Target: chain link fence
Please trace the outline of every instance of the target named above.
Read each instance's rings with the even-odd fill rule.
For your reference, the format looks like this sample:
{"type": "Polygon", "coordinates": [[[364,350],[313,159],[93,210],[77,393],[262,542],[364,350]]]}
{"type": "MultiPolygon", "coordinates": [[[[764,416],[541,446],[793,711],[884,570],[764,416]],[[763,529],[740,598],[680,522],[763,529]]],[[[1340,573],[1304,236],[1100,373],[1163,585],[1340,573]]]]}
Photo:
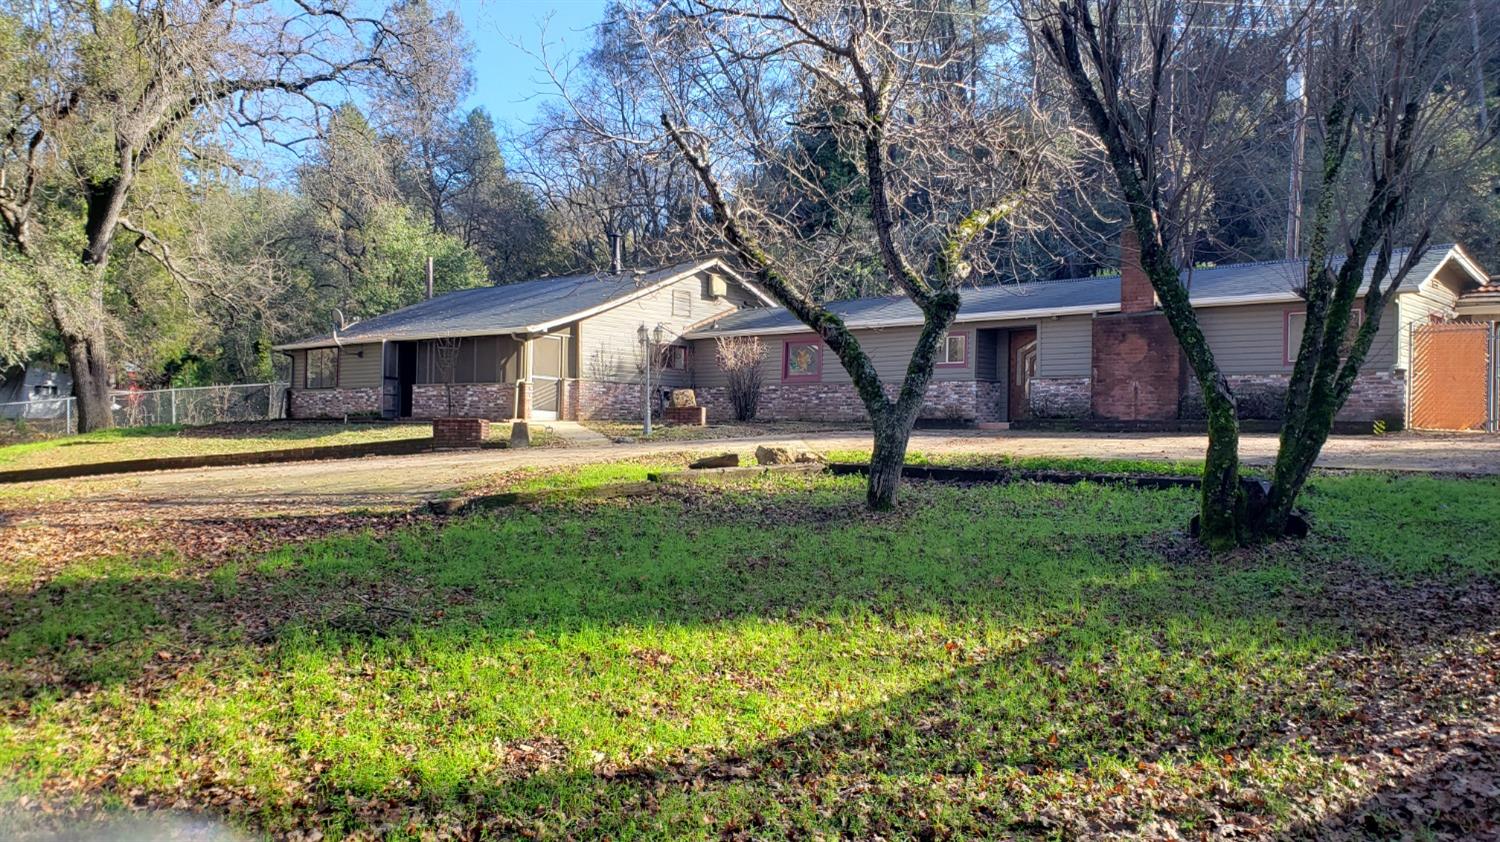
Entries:
{"type": "MultiPolygon", "coordinates": [[[[277,420],[285,417],[285,399],[288,383],[267,383],[147,390],[116,391],[112,396],[112,413],[116,427],[138,427],[170,424],[196,426],[227,422],[277,420]]],[[[0,442],[75,433],[78,425],[76,401],[70,396],[0,404],[0,442]]]]}
{"type": "Polygon", "coordinates": [[[1497,372],[1495,359],[1496,329],[1492,322],[1450,322],[1413,325],[1409,339],[1411,358],[1408,401],[1411,428],[1422,430],[1457,431],[1497,431],[1496,402],[1497,372]]]}

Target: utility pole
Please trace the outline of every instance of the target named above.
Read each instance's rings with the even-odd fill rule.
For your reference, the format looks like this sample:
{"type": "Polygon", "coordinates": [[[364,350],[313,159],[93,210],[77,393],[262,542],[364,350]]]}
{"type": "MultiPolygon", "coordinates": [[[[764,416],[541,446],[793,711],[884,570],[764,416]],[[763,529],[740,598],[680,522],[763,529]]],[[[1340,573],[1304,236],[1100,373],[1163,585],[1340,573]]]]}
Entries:
{"type": "Polygon", "coordinates": [[[1487,94],[1481,46],[1480,21],[1477,0],[1468,0],[1468,15],[1472,52],[1473,81],[1478,110],[1478,123],[1481,133],[1486,132],[1489,126],[1489,117],[1487,105],[1487,94]]]}
{"type": "Polygon", "coordinates": [[[1306,73],[1308,28],[1304,22],[1302,32],[1293,48],[1289,78],[1287,84],[1287,96],[1291,103],[1293,125],[1290,165],[1285,257],[1290,260],[1299,257],[1302,215],[1303,179],[1307,125],[1308,99],[1306,73]]]}

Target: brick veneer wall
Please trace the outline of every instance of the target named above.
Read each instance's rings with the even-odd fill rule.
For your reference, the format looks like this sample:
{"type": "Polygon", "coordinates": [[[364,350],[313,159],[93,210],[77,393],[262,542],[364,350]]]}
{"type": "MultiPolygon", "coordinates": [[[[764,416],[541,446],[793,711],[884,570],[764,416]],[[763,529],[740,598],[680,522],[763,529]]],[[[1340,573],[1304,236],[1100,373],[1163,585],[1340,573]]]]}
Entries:
{"type": "Polygon", "coordinates": [[[1069,377],[1065,378],[1033,378],[1030,385],[1029,406],[1032,417],[1040,419],[1079,419],[1089,417],[1091,412],[1091,380],[1087,377],[1069,377]]]}
{"type": "Polygon", "coordinates": [[[380,413],[381,390],[377,388],[353,389],[291,389],[290,416],[294,418],[339,418],[349,415],[361,415],[376,414],[380,413]]]}
{"type": "MultiPolygon", "coordinates": [[[[1363,372],[1356,380],[1348,400],[1337,416],[1338,421],[1373,421],[1378,419],[1397,425],[1404,423],[1406,394],[1405,377],[1401,371],[1363,372]]],[[[1238,414],[1241,419],[1280,420],[1284,417],[1286,394],[1289,381],[1289,374],[1258,374],[1254,375],[1228,375],[1226,379],[1236,397],[1238,414]]],[[[1195,380],[1190,380],[1185,388],[1181,404],[1180,418],[1198,420],[1206,417],[1200,390],[1195,380]]]]}
{"type": "Polygon", "coordinates": [[[642,386],[638,383],[582,380],[576,383],[575,413],[578,420],[638,420],[642,413],[642,386]]]}
{"type": "Polygon", "coordinates": [[[433,420],[433,446],[440,449],[479,449],[488,437],[490,420],[482,418],[445,417],[433,420]]]}
{"type": "Polygon", "coordinates": [[[514,417],[515,384],[503,383],[491,384],[451,384],[451,411],[444,384],[415,384],[412,388],[412,416],[418,418],[458,417],[467,418],[483,418],[491,420],[507,420],[514,417]]]}
{"type": "Polygon", "coordinates": [[[1405,421],[1407,396],[1405,372],[1400,371],[1363,372],[1356,379],[1348,399],[1336,418],[1344,421],[1355,420],[1359,421],[1380,419],[1402,426],[1405,421]]]}
{"type": "Polygon", "coordinates": [[[976,412],[974,420],[978,422],[994,422],[1008,420],[1002,411],[1002,407],[1007,397],[1008,388],[1006,384],[986,381],[980,381],[975,384],[975,406],[976,412]]]}
{"type": "Polygon", "coordinates": [[[1097,315],[1092,322],[1092,377],[1091,414],[1097,418],[1134,421],[1177,419],[1182,395],[1183,363],[1179,345],[1164,314],[1152,311],[1097,315]]]}
{"type": "MultiPolygon", "coordinates": [[[[853,384],[799,383],[768,383],[763,386],[756,416],[758,420],[793,420],[865,422],[869,418],[853,384]]],[[[920,418],[959,421],[985,420],[980,386],[991,386],[973,381],[938,381],[930,384],[920,412],[920,418]]],[[[710,423],[733,418],[733,412],[725,387],[695,388],[698,404],[707,408],[710,423]]],[[[899,393],[899,384],[886,384],[887,393],[893,398],[899,393]]]]}

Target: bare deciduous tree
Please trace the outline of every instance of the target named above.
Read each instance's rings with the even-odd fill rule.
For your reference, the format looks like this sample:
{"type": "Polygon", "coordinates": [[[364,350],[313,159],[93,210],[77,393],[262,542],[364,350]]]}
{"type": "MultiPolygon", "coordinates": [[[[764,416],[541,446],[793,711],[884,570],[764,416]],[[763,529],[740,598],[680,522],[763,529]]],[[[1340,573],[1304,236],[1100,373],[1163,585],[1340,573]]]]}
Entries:
{"type": "Polygon", "coordinates": [[[1216,549],[1283,533],[1296,497],[1357,375],[1386,304],[1429,240],[1431,227],[1403,228],[1405,204],[1451,132],[1436,131],[1436,124],[1451,120],[1464,92],[1445,88],[1451,65],[1439,55],[1460,41],[1459,13],[1452,4],[1381,1],[1350,6],[1309,3],[1287,20],[1288,8],[1221,0],[1066,0],[1033,12],[1038,35],[1093,132],[1098,136],[1141,248],[1141,262],[1202,392],[1208,418],[1209,439],[1200,510],[1201,538],[1216,549]],[[1291,378],[1275,482],[1268,495],[1247,495],[1239,477],[1237,401],[1206,340],[1189,300],[1190,241],[1199,228],[1201,203],[1190,198],[1219,162],[1245,154],[1258,121],[1278,100],[1237,94],[1247,77],[1277,79],[1285,66],[1282,55],[1306,27],[1309,41],[1323,51],[1323,150],[1304,290],[1308,324],[1291,378]],[[1366,316],[1351,347],[1344,342],[1354,308],[1362,297],[1366,316]],[[1353,154],[1369,169],[1359,177],[1344,168],[1353,154]],[[1410,235],[1414,247],[1397,260],[1397,238],[1410,235]],[[1349,242],[1345,256],[1332,255],[1330,243],[1342,236],[1349,242]],[[1369,267],[1377,280],[1364,288],[1369,267]]]}
{"type": "Polygon", "coordinates": [[[1429,249],[1435,227],[1445,220],[1447,197],[1459,192],[1432,188],[1451,180],[1472,181],[1478,154],[1494,141],[1494,130],[1483,123],[1472,133],[1465,118],[1472,97],[1452,79],[1470,48],[1483,55],[1494,51],[1494,34],[1485,47],[1460,37],[1469,33],[1468,9],[1447,3],[1383,0],[1360,7],[1313,10],[1312,19],[1321,56],[1322,152],[1302,297],[1306,300],[1305,325],[1290,381],[1272,487],[1265,509],[1249,512],[1245,530],[1250,537],[1279,537],[1286,533],[1295,503],[1339,413],[1349,397],[1394,296],[1429,249]],[[1416,215],[1409,214],[1418,196],[1432,198],[1416,215]],[[1344,241],[1344,254],[1334,254],[1333,243],[1344,241]]]}
{"type": "Polygon", "coordinates": [[[1264,20],[1254,4],[1159,0],[1129,4],[1118,0],[1064,0],[1039,19],[1039,36],[1092,130],[1101,141],[1139,245],[1140,261],[1203,395],[1208,424],[1208,445],[1200,504],[1200,534],[1207,545],[1221,547],[1237,543],[1243,497],[1239,476],[1239,429],[1235,398],[1198,323],[1181,270],[1182,243],[1196,228],[1199,204],[1191,200],[1212,165],[1214,151],[1235,146],[1219,133],[1240,131],[1255,115],[1223,113],[1228,94],[1227,73],[1236,54],[1264,20]]]}
{"type": "Polygon", "coordinates": [[[151,209],[133,201],[140,186],[161,174],[157,169],[187,157],[215,158],[227,128],[276,144],[293,145],[325,110],[315,93],[380,71],[395,34],[378,8],[365,10],[353,4],[281,4],[264,0],[236,0],[206,4],[164,0],[127,5],[62,2],[8,5],[4,11],[23,25],[25,47],[32,55],[19,78],[6,79],[5,111],[0,116],[0,216],[7,248],[28,262],[45,250],[73,251],[78,256],[69,273],[38,273],[39,295],[66,350],[78,400],[80,430],[110,426],[108,263],[120,230],[134,234],[136,248],[176,275],[184,270],[167,258],[163,239],[152,231],[151,209]]]}
{"type": "Polygon", "coordinates": [[[1056,148],[1026,108],[1005,98],[1003,81],[988,88],[975,87],[984,60],[976,20],[954,20],[929,4],[888,0],[853,5],[825,0],[749,3],[726,8],[698,0],[681,0],[663,11],[635,18],[637,36],[659,78],[688,76],[685,96],[668,96],[661,124],[699,182],[712,219],[713,242],[725,243],[765,290],[819,336],[843,366],[872,421],[875,439],[866,499],[873,509],[890,508],[895,498],[910,433],[923,407],[939,345],[959,311],[961,286],[1010,256],[1007,244],[1026,237],[1040,221],[1056,148]],[[795,183],[802,195],[839,206],[848,199],[819,179],[806,158],[807,149],[776,128],[814,114],[854,163],[870,245],[888,285],[913,301],[924,321],[900,384],[888,384],[845,321],[816,295],[818,274],[839,272],[838,266],[812,256],[805,233],[785,203],[766,201],[753,190],[758,178],[773,171],[795,183]],[[763,96],[766,84],[775,84],[783,99],[763,96]]]}

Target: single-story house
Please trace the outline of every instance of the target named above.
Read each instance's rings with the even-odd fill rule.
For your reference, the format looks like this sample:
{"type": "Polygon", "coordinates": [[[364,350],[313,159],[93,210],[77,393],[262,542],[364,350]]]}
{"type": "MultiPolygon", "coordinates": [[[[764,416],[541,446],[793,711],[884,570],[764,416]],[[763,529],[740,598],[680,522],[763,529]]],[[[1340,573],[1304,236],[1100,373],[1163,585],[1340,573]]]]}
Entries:
{"type": "Polygon", "coordinates": [[[685,332],[691,327],[746,307],[771,308],[775,302],[720,261],[709,258],[653,270],[582,274],[452,292],[315,337],[275,347],[291,357],[290,417],[374,416],[428,418],[440,416],[541,419],[614,418],[638,417],[642,410],[645,348],[640,331],[661,336],[665,366],[652,377],[663,388],[688,388],[694,382],[685,332]]]}
{"type": "MultiPolygon", "coordinates": [[[[865,412],[846,373],[814,333],[722,261],[708,259],[646,272],[582,275],[455,292],[315,338],[280,346],[293,359],[292,415],[331,416],[362,413],[420,417],[448,414],[506,418],[638,418],[642,403],[642,330],[662,329],[666,369],[660,373],[660,387],[693,388],[713,419],[729,417],[725,375],[716,363],[715,344],[722,337],[755,336],[766,346],[760,416],[768,419],[859,420],[865,412]],[[435,367],[442,338],[460,339],[451,411],[435,367]]],[[[1148,282],[1127,246],[1120,274],[1045,282],[994,284],[965,289],[960,313],[942,348],[922,416],[956,422],[1000,422],[1031,418],[1098,419],[1149,423],[1202,417],[1201,398],[1148,282]]],[[[1300,339],[1304,307],[1296,290],[1305,278],[1303,261],[1273,261],[1197,268],[1183,274],[1203,330],[1247,418],[1277,418],[1300,339]]],[[[1495,296],[1486,275],[1456,244],[1431,248],[1389,304],[1382,325],[1341,421],[1384,421],[1395,428],[1405,422],[1411,329],[1417,324],[1476,317],[1465,312],[1495,296]]],[[[852,327],[891,390],[898,388],[923,318],[905,296],[848,300],[830,305],[852,327]]]]}

